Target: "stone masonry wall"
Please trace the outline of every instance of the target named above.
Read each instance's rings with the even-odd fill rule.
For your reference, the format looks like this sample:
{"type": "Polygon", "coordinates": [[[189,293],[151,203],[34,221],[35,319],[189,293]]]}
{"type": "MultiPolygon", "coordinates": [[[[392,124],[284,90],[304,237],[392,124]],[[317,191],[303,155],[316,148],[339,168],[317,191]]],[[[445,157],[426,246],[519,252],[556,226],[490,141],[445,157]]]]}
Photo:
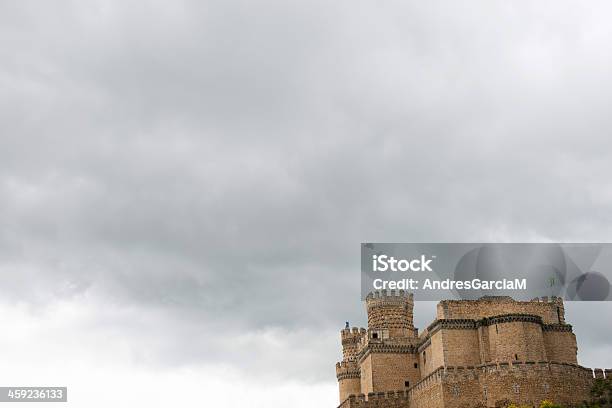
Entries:
{"type": "Polygon", "coordinates": [[[419,364],[421,368],[421,375],[424,377],[431,373],[440,366],[444,366],[444,350],[442,336],[442,332],[435,332],[430,338],[428,342],[418,349],[419,355],[419,364]]]}
{"type": "Polygon", "coordinates": [[[370,294],[366,299],[366,304],[368,323],[368,329],[387,329],[391,337],[397,337],[406,336],[417,337],[413,325],[413,311],[414,303],[412,294],[407,293],[403,291],[393,291],[387,292],[383,291],[370,294]]]}
{"type": "MultiPolygon", "coordinates": [[[[377,293],[367,297],[368,329],[346,329],[342,331],[343,360],[336,366],[341,408],[395,407],[400,408],[443,408],[496,407],[506,401],[535,407],[545,398],[569,406],[579,404],[588,398],[593,379],[593,371],[577,365],[577,344],[571,325],[565,323],[563,301],[557,298],[534,299],[528,302],[519,302],[507,297],[484,298],[476,301],[443,301],[438,304],[436,320],[419,335],[412,322],[412,297],[406,293],[377,293]]],[[[596,375],[602,377],[612,375],[612,370],[597,370],[596,375]]]]}
{"type": "Polygon", "coordinates": [[[458,367],[442,369],[441,380],[443,384],[445,407],[450,408],[462,408],[475,407],[479,404],[486,407],[497,407],[505,400],[519,405],[538,406],[542,400],[548,399],[566,406],[578,405],[588,398],[593,379],[592,371],[579,366],[553,363],[522,362],[520,363],[505,363],[484,365],[473,368],[458,367]]]}
{"type": "Polygon", "coordinates": [[[361,393],[360,372],[358,364],[354,361],[343,361],[336,364],[336,374],[339,384],[339,400],[342,401],[352,394],[357,394],[361,393]]]}
{"type": "Polygon", "coordinates": [[[357,349],[360,341],[362,337],[366,334],[366,328],[361,328],[353,327],[352,329],[346,328],[341,331],[341,341],[343,352],[343,361],[352,361],[356,360],[357,349]]]}
{"type": "Polygon", "coordinates": [[[478,331],[474,329],[466,330],[441,330],[444,350],[444,366],[473,366],[481,364],[480,347],[478,335],[478,331]]]}
{"type": "MultiPolygon", "coordinates": [[[[540,362],[511,363],[481,365],[477,367],[458,367],[440,368],[406,391],[370,393],[366,396],[362,394],[351,396],[340,405],[341,408],[459,408],[496,407],[506,401],[531,406],[538,406],[543,399],[548,399],[566,406],[578,405],[588,398],[593,379],[593,371],[576,365],[540,362]]],[[[603,376],[605,371],[599,370],[598,375],[603,376]]]]}
{"type": "Polygon", "coordinates": [[[371,355],[371,360],[373,381],[373,389],[367,392],[376,392],[392,390],[401,390],[406,389],[415,384],[421,379],[416,355],[412,354],[375,353],[371,355]],[[405,385],[408,381],[408,386],[405,385]]]}
{"type": "Polygon", "coordinates": [[[572,363],[577,363],[577,347],[576,336],[570,331],[549,331],[545,330],[543,333],[545,347],[548,360],[553,361],[572,363]]]}
{"type": "Polygon", "coordinates": [[[360,370],[361,374],[360,383],[361,393],[367,394],[373,392],[373,386],[372,363],[372,355],[367,355],[360,363],[360,370]]]}
{"type": "Polygon", "coordinates": [[[563,301],[557,298],[545,298],[524,302],[505,297],[499,298],[485,298],[477,300],[445,300],[438,303],[437,310],[437,319],[481,319],[487,317],[510,314],[524,314],[540,316],[545,324],[565,323],[563,301]]]}
{"type": "Polygon", "coordinates": [[[539,323],[519,321],[501,322],[495,325],[498,332],[497,336],[491,336],[496,340],[495,350],[495,354],[491,356],[491,361],[527,360],[532,361],[546,361],[546,355],[542,331],[539,323]]]}

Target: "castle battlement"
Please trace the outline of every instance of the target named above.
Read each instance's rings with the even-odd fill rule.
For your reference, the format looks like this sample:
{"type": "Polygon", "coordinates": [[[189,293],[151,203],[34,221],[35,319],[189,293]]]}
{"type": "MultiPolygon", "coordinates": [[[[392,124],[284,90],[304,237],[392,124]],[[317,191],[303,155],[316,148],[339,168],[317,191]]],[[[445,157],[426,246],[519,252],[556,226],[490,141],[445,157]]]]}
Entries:
{"type": "Polygon", "coordinates": [[[350,379],[359,378],[360,376],[360,370],[359,366],[356,362],[350,361],[345,361],[336,363],[336,376],[338,380],[350,379]]]}
{"type": "Polygon", "coordinates": [[[543,297],[539,297],[533,298],[530,302],[552,303],[561,304],[563,303],[563,299],[560,297],[553,296],[549,297],[545,296],[543,297]]]}
{"type": "Polygon", "coordinates": [[[359,341],[364,334],[368,331],[364,328],[353,327],[350,329],[343,329],[341,332],[341,338],[343,342],[359,342],[359,341]]]}
{"type": "Polygon", "coordinates": [[[413,300],[413,294],[403,290],[382,290],[378,291],[371,292],[366,296],[366,300],[379,299],[397,300],[404,299],[413,300]]]}
{"type": "Polygon", "coordinates": [[[517,301],[507,296],[488,296],[475,300],[446,300],[439,302],[437,309],[437,319],[461,319],[466,318],[476,320],[497,315],[512,314],[523,314],[536,315],[541,317],[544,323],[550,324],[555,323],[564,323],[565,314],[563,300],[558,297],[545,297],[535,298],[529,301],[517,301]]]}
{"type": "Polygon", "coordinates": [[[368,318],[368,329],[389,329],[391,337],[405,336],[416,337],[416,333],[413,324],[413,309],[414,303],[413,298],[413,294],[402,290],[382,290],[369,293],[366,298],[366,306],[368,318]]]}
{"type": "Polygon", "coordinates": [[[377,407],[401,408],[408,407],[409,401],[409,395],[404,391],[387,391],[389,392],[373,393],[368,393],[367,399],[365,394],[350,395],[344,404],[339,405],[342,408],[366,408],[364,407],[372,408],[377,407]]]}
{"type": "Polygon", "coordinates": [[[480,365],[476,366],[462,366],[440,367],[435,371],[440,371],[442,374],[441,378],[454,381],[459,381],[485,374],[490,376],[517,375],[539,375],[543,372],[547,372],[566,375],[585,375],[589,378],[596,378],[592,369],[575,364],[559,362],[537,361],[507,361],[480,365]]]}

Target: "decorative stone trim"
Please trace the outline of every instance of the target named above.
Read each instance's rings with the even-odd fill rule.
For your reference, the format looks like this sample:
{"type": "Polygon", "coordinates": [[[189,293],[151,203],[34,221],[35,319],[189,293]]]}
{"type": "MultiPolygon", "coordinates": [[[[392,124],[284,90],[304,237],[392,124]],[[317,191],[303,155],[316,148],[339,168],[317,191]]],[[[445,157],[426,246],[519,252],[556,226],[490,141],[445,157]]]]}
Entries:
{"type": "Polygon", "coordinates": [[[557,323],[553,324],[545,324],[542,326],[542,330],[545,331],[569,332],[572,332],[572,325],[568,324],[560,324],[557,323]]]}
{"type": "Polygon", "coordinates": [[[360,364],[370,353],[382,353],[405,354],[412,354],[416,352],[416,346],[414,345],[397,344],[379,343],[368,343],[357,355],[357,360],[360,364]]]}
{"type": "Polygon", "coordinates": [[[539,316],[527,314],[509,314],[507,315],[500,315],[477,320],[471,319],[439,319],[434,321],[427,329],[427,336],[420,341],[417,346],[419,352],[430,344],[431,336],[441,329],[460,330],[474,330],[483,327],[487,327],[495,324],[517,322],[524,322],[540,324],[543,331],[549,331],[572,332],[572,325],[562,323],[544,324],[542,318],[539,316]]]}
{"type": "Polygon", "coordinates": [[[542,318],[540,316],[525,314],[510,314],[508,315],[502,315],[483,319],[478,321],[479,326],[487,326],[495,324],[503,323],[516,322],[527,322],[534,323],[543,324],[542,318]]]}
{"type": "Polygon", "coordinates": [[[336,375],[338,381],[348,379],[359,379],[360,377],[360,370],[355,370],[357,371],[350,370],[352,371],[341,372],[336,375]]]}

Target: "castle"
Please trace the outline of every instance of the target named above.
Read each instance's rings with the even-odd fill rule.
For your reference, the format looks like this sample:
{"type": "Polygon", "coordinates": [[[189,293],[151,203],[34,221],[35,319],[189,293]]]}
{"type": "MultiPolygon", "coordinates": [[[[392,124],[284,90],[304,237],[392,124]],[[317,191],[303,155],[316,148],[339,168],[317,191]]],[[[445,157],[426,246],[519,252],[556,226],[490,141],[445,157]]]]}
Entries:
{"type": "Polygon", "coordinates": [[[509,297],[485,297],[478,300],[446,300],[438,303],[436,320],[420,334],[413,324],[413,295],[402,291],[383,291],[369,294],[366,300],[368,328],[346,328],[341,331],[343,358],[336,366],[336,374],[339,384],[340,408],[373,408],[377,407],[416,408],[436,408],[503,407],[511,402],[537,407],[544,398],[568,406],[577,405],[588,399],[594,377],[612,377],[612,370],[590,369],[577,365],[577,344],[571,325],[566,323],[563,300],[557,297],[536,299],[529,301],[516,301],[509,297]]]}

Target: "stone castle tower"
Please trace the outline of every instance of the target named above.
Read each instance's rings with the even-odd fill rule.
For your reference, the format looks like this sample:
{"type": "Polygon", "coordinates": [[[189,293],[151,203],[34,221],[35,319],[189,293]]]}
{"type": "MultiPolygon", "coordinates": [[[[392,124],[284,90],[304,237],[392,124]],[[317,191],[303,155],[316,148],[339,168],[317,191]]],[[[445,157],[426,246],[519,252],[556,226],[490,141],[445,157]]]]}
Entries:
{"type": "Polygon", "coordinates": [[[512,402],[537,406],[544,398],[567,404],[576,404],[588,399],[593,376],[612,376],[612,370],[593,370],[578,366],[576,339],[571,326],[565,322],[564,304],[560,298],[542,298],[526,302],[516,301],[508,297],[486,297],[475,301],[459,300],[442,301],[438,304],[436,319],[420,335],[413,325],[413,295],[402,291],[370,293],[366,300],[368,328],[345,328],[341,333],[343,360],[335,365],[339,385],[340,407],[403,407],[407,408],[456,407],[495,407],[512,402]]]}

